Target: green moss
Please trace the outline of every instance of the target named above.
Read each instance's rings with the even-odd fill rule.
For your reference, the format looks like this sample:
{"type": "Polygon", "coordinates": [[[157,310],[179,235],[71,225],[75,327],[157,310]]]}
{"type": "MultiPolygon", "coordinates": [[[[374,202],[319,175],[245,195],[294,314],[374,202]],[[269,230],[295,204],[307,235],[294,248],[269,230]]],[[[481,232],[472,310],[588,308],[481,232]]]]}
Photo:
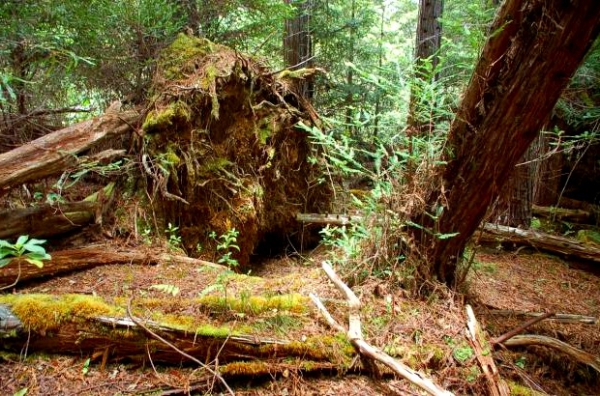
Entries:
{"type": "Polygon", "coordinates": [[[193,64],[190,64],[194,59],[205,56],[216,51],[219,47],[208,40],[200,38],[191,37],[184,34],[179,34],[173,43],[163,51],[159,62],[159,66],[163,71],[166,78],[172,80],[182,79],[185,75],[193,71],[193,64]]]}
{"type": "Polygon", "coordinates": [[[172,126],[177,124],[190,122],[191,118],[191,112],[187,104],[181,101],[170,103],[167,108],[158,110],[153,110],[148,113],[142,127],[143,130],[148,133],[168,130],[172,126]]]}
{"type": "Polygon", "coordinates": [[[543,394],[532,389],[512,381],[507,381],[509,389],[510,389],[510,394],[514,396],[534,396],[541,395],[543,394]]]}
{"type": "Polygon", "coordinates": [[[299,294],[288,294],[286,295],[279,295],[270,297],[256,296],[249,296],[242,298],[211,296],[205,296],[200,298],[198,303],[214,311],[232,310],[240,313],[251,314],[260,314],[271,310],[286,311],[299,314],[307,313],[308,298],[299,294]]]}
{"type": "Polygon", "coordinates": [[[219,372],[222,374],[235,376],[240,375],[255,376],[267,374],[271,372],[269,364],[264,362],[258,361],[253,361],[251,362],[233,362],[221,367],[219,372]]]}
{"type": "Polygon", "coordinates": [[[600,232],[595,231],[591,230],[579,230],[577,233],[577,239],[584,244],[590,246],[594,247],[592,246],[596,245],[600,246],[600,232]]]}
{"type": "Polygon", "coordinates": [[[31,294],[29,295],[14,295],[0,296],[0,302],[11,306],[12,311],[23,323],[27,327],[35,331],[50,331],[57,330],[62,323],[75,320],[87,319],[104,315],[110,315],[116,313],[116,308],[110,306],[101,299],[97,297],[82,295],[69,295],[57,296],[41,294],[31,294]]]}

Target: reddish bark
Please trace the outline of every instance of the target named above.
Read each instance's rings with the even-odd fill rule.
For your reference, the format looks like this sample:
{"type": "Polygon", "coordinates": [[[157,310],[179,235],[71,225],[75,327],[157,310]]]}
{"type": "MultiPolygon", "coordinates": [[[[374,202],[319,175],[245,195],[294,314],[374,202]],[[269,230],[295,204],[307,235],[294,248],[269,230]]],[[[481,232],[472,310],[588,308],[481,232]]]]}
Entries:
{"type": "Polygon", "coordinates": [[[423,257],[422,276],[435,277],[448,284],[455,284],[457,264],[467,242],[483,218],[489,206],[501,190],[511,170],[523,155],[547,120],[561,93],[583,59],[600,30],[600,2],[585,0],[564,1],[560,0],[507,0],[503,4],[491,29],[491,33],[470,82],[448,136],[444,158],[447,164],[443,169],[440,182],[427,197],[428,211],[438,215],[435,220],[421,212],[413,216],[413,221],[427,229],[413,228],[412,233],[423,257]],[[458,232],[455,237],[445,239],[438,237],[458,232]]]}

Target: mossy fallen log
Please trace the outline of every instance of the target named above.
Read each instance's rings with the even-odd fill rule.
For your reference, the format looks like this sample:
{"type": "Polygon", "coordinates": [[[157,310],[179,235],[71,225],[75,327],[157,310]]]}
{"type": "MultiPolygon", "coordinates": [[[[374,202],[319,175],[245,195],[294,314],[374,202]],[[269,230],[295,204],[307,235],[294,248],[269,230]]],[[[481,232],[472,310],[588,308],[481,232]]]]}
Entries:
{"type": "Polygon", "coordinates": [[[534,215],[551,219],[557,221],[567,221],[582,224],[593,224],[595,220],[592,212],[580,209],[570,209],[555,207],[546,207],[533,205],[532,210],[534,215]]]}
{"type": "Polygon", "coordinates": [[[123,299],[110,303],[98,297],[86,295],[56,295],[33,294],[29,295],[0,295],[0,337],[3,341],[1,348],[6,351],[20,351],[25,345],[29,353],[39,352],[82,355],[91,357],[95,363],[121,361],[146,362],[150,358],[155,362],[176,365],[193,363],[171,346],[149,335],[149,329],[180,350],[203,362],[219,361],[218,371],[224,376],[274,374],[293,365],[297,371],[312,371],[326,368],[343,370],[349,368],[355,351],[343,335],[313,335],[300,340],[268,337],[254,327],[265,314],[277,307],[280,314],[285,313],[300,320],[312,320],[306,317],[308,299],[298,295],[281,295],[270,297],[255,297],[252,303],[231,298],[210,296],[188,300],[176,299],[134,301],[132,310],[135,320],[128,316],[128,302],[123,299]],[[175,311],[178,307],[194,307],[199,315],[175,315],[161,311],[175,311]],[[232,309],[246,315],[242,321],[240,316],[229,322],[223,319],[232,309]],[[212,320],[208,313],[218,317],[212,320]]]}
{"type": "Polygon", "coordinates": [[[78,162],[77,154],[94,147],[108,138],[117,136],[131,130],[132,125],[136,123],[140,116],[136,111],[127,111],[120,113],[108,113],[96,118],[82,122],[44,136],[8,152],[0,154],[0,191],[24,183],[41,179],[63,171],[66,167],[75,166],[78,162]]]}
{"type": "Polygon", "coordinates": [[[138,251],[120,251],[117,246],[105,244],[103,245],[92,245],[82,248],[51,252],[51,260],[44,262],[44,266],[40,268],[18,260],[14,260],[0,271],[0,287],[12,284],[16,281],[22,282],[30,280],[43,278],[104,265],[119,264],[136,264],[134,265],[165,263],[190,263],[200,266],[207,266],[222,269],[226,268],[217,264],[197,259],[165,253],[161,254],[149,253],[138,251]]]}

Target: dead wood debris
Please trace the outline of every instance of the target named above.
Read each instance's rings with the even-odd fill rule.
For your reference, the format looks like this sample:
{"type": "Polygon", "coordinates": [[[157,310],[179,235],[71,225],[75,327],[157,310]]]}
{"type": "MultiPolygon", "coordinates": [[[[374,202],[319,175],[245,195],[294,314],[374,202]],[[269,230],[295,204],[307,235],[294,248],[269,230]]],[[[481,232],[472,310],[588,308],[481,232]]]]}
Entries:
{"type": "Polygon", "coordinates": [[[388,367],[395,373],[408,380],[426,391],[432,395],[441,396],[449,396],[454,394],[437,385],[423,374],[413,370],[377,348],[367,343],[362,336],[361,324],[359,312],[360,308],[360,301],[353,292],[337,275],[328,263],[323,262],[322,267],[331,281],[335,284],[339,291],[345,295],[349,306],[349,325],[347,331],[343,326],[336,322],[327,309],[316,295],[311,293],[310,298],[317,307],[329,325],[336,330],[347,333],[349,339],[359,353],[368,358],[382,363],[388,367]]]}

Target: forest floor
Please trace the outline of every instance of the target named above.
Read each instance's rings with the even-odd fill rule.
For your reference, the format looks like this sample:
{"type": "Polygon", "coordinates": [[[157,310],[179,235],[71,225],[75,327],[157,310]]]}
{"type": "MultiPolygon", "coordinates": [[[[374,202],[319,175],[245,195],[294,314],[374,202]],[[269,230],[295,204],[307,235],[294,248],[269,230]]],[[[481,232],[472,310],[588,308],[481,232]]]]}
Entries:
{"type": "MultiPolygon", "coordinates": [[[[569,313],[600,317],[600,274],[575,268],[565,261],[545,254],[488,250],[478,253],[473,263],[473,271],[463,292],[458,294],[443,290],[427,301],[410,299],[400,290],[389,290],[381,280],[373,279],[354,289],[363,304],[361,314],[365,339],[414,368],[425,372],[439,384],[458,394],[485,394],[485,383],[479,374],[477,360],[468,354],[464,334],[466,319],[464,303],[473,305],[478,319],[491,337],[496,337],[516,327],[527,319],[495,315],[492,310],[569,313]]],[[[118,265],[99,267],[26,285],[18,292],[59,294],[78,293],[98,295],[108,300],[123,296],[142,298],[160,295],[151,285],[168,284],[177,286],[181,292],[176,298],[196,297],[217,281],[223,282],[228,293],[235,295],[242,293],[315,293],[325,300],[343,300],[319,268],[327,253],[322,247],[305,257],[283,257],[264,261],[249,275],[225,274],[188,265],[118,265]]],[[[22,355],[0,354],[0,394],[9,396],[27,387],[27,395],[156,395],[197,394],[193,390],[201,369],[190,366],[178,367],[133,364],[125,362],[103,364],[97,359],[88,364],[88,356],[71,356],[28,354],[25,350],[22,355]]],[[[542,347],[516,350],[494,350],[494,357],[503,378],[510,382],[513,394],[529,394],[519,385],[548,394],[564,395],[581,394],[598,394],[599,375],[588,368],[542,347]]],[[[371,379],[357,370],[351,373],[326,372],[307,374],[292,370],[276,378],[256,378],[238,379],[230,384],[238,395],[390,395],[423,394],[406,381],[384,374],[383,379],[371,379]]],[[[600,357],[600,325],[566,324],[546,320],[525,331],[554,337],[600,357]]],[[[265,334],[293,339],[331,332],[311,306],[312,313],[300,323],[289,322],[275,313],[263,317],[265,334]]],[[[342,324],[347,320],[343,312],[333,313],[342,324]]],[[[194,307],[179,307],[185,311],[194,307]]]]}

